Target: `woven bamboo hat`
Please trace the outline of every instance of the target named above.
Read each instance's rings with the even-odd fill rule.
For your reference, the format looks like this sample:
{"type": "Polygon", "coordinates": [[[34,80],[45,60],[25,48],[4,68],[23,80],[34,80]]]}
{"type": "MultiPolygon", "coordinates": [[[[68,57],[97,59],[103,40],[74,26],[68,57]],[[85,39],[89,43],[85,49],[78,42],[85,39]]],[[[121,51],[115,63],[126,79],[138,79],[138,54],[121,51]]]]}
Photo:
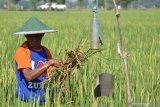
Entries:
{"type": "Polygon", "coordinates": [[[56,32],[57,30],[52,29],[42,22],[35,17],[33,15],[29,20],[25,22],[19,30],[15,33],[13,34],[16,35],[23,35],[34,34],[49,33],[56,32]]]}

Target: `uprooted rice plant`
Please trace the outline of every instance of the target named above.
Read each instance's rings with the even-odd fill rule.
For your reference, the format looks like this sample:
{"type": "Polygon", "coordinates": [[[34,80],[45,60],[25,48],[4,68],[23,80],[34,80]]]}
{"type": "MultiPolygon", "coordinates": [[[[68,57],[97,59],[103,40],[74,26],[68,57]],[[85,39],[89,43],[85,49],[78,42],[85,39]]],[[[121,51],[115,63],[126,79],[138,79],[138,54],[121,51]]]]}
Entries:
{"type": "Polygon", "coordinates": [[[67,49],[65,52],[63,64],[60,68],[56,69],[56,72],[53,71],[52,74],[50,74],[49,80],[51,81],[48,81],[52,83],[52,78],[56,78],[58,80],[57,83],[58,81],[61,88],[62,88],[62,87],[64,84],[66,80],[66,78],[70,76],[70,74],[75,70],[73,69],[77,69],[80,68],[87,60],[88,62],[88,58],[97,53],[102,51],[102,49],[95,50],[89,49],[85,52],[83,51],[85,50],[80,50],[83,48],[80,47],[73,49],[69,51],[67,49]]]}

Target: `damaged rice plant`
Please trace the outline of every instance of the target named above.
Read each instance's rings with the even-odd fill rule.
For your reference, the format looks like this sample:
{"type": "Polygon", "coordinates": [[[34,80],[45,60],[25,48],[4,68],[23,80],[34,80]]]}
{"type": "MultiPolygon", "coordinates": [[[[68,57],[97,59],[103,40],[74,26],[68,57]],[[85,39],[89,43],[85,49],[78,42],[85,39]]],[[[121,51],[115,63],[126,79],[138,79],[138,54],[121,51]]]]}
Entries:
{"type": "Polygon", "coordinates": [[[67,49],[65,52],[63,64],[60,68],[54,69],[54,70],[50,76],[49,79],[50,77],[50,83],[52,83],[54,77],[57,81],[58,80],[60,88],[62,88],[66,80],[72,73],[75,69],[79,69],[87,60],[88,62],[89,57],[90,57],[95,54],[103,50],[101,49],[96,50],[88,49],[87,51],[83,51],[82,48],[78,47],[79,48],[76,48],[72,50],[68,51],[67,49]]]}

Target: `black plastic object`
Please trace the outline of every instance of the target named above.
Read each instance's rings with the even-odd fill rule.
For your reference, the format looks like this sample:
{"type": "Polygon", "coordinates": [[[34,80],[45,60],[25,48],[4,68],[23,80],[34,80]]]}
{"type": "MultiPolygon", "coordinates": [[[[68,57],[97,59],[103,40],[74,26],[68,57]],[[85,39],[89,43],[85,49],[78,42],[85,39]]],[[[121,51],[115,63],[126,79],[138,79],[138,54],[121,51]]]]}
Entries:
{"type": "Polygon", "coordinates": [[[95,98],[102,96],[108,96],[108,98],[111,94],[113,89],[114,78],[113,74],[103,73],[99,75],[99,79],[97,81],[96,86],[94,90],[94,94],[95,98]]]}

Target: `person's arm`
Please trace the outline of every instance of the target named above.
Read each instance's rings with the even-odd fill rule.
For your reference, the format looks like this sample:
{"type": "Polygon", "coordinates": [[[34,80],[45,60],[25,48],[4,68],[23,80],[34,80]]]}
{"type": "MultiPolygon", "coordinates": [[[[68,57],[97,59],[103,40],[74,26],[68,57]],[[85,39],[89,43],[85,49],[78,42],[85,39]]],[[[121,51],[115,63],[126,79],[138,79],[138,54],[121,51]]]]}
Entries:
{"type": "Polygon", "coordinates": [[[31,81],[37,78],[38,77],[47,70],[48,67],[53,66],[58,67],[62,65],[62,61],[58,60],[50,59],[52,60],[50,60],[45,64],[43,66],[39,67],[36,69],[32,70],[29,68],[25,68],[21,69],[22,72],[24,76],[27,81],[31,81]]]}

